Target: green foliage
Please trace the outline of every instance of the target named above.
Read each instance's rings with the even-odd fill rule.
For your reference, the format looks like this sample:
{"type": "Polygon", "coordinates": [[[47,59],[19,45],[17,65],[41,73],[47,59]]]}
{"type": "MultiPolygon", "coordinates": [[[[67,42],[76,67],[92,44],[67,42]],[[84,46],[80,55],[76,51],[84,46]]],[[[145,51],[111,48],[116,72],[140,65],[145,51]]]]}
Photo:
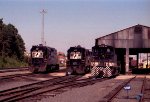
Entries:
{"type": "Polygon", "coordinates": [[[9,68],[18,67],[24,67],[29,65],[23,61],[20,61],[14,58],[5,57],[5,58],[0,57],[0,68],[6,68],[11,67],[9,68]]]}
{"type": "Polygon", "coordinates": [[[23,61],[24,60],[25,44],[22,38],[18,33],[18,31],[16,27],[11,24],[6,25],[6,24],[3,23],[2,19],[0,19],[0,56],[3,58],[7,57],[12,58],[12,57],[20,61],[23,61]]]}
{"type": "Polygon", "coordinates": [[[0,19],[0,68],[5,67],[14,67],[27,66],[26,61],[26,59],[24,55],[25,49],[25,44],[22,38],[18,33],[17,27],[16,29],[15,26],[11,24],[9,24],[7,25],[3,23],[3,19],[0,19]]]}

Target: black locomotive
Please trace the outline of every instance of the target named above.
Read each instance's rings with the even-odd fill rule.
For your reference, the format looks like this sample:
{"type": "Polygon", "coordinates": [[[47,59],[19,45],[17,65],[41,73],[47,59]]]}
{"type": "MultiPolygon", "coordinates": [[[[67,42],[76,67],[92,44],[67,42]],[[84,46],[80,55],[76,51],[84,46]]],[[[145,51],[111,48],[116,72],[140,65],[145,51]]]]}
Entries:
{"type": "Polygon", "coordinates": [[[115,53],[115,49],[111,46],[106,45],[102,44],[103,45],[97,45],[93,47],[92,48],[92,66],[93,64],[92,70],[91,72],[93,76],[100,77],[110,77],[118,75],[120,72],[120,66],[118,61],[117,60],[117,55],[115,53]]]}
{"type": "Polygon", "coordinates": [[[79,46],[74,47],[70,47],[67,52],[67,66],[66,75],[75,74],[84,74],[90,71],[91,67],[91,52],[89,50],[82,47],[78,45],[79,46]]]}
{"type": "Polygon", "coordinates": [[[57,55],[57,50],[54,48],[52,48],[47,46],[39,45],[35,45],[37,46],[32,46],[31,51],[31,58],[29,70],[32,72],[48,72],[52,70],[59,70],[59,67],[57,55]]]}

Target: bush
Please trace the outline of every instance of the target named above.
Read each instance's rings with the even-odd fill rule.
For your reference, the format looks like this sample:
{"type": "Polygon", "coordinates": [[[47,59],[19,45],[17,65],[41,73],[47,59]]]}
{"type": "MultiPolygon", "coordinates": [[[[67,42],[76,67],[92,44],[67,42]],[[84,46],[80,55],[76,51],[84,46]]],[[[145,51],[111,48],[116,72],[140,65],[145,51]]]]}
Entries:
{"type": "Polygon", "coordinates": [[[6,57],[4,58],[0,57],[0,68],[7,68],[20,67],[24,67],[28,66],[28,63],[24,62],[25,61],[20,61],[15,58],[6,57]]]}

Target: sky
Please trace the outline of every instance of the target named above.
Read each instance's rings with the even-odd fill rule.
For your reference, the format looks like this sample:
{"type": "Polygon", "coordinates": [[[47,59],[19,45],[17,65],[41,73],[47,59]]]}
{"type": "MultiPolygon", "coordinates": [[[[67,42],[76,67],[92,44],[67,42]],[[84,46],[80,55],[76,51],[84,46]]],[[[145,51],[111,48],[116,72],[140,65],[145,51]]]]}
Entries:
{"type": "Polygon", "coordinates": [[[44,17],[45,21],[44,30],[44,36],[46,43],[46,45],[55,48],[59,51],[66,53],[70,46],[75,46],[80,45],[90,50],[95,43],[95,39],[114,32],[139,24],[147,26],[150,26],[150,0],[0,0],[0,18],[3,18],[3,22],[6,24],[12,23],[18,30],[25,43],[26,50],[29,52],[32,46],[33,45],[37,45],[41,43],[42,23],[42,15],[40,12],[44,8],[47,12],[44,17]]]}

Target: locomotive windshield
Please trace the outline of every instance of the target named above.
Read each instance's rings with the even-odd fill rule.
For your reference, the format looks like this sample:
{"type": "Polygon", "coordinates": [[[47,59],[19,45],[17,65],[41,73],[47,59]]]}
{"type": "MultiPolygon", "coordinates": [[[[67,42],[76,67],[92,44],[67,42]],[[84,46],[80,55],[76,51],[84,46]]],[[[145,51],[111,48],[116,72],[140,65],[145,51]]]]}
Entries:
{"type": "Polygon", "coordinates": [[[43,52],[40,50],[36,51],[32,51],[32,58],[43,58],[43,52]]]}
{"type": "Polygon", "coordinates": [[[71,52],[70,55],[70,59],[81,59],[81,52],[71,52]]]}
{"type": "Polygon", "coordinates": [[[93,48],[93,55],[99,57],[99,59],[111,59],[113,56],[114,52],[113,48],[109,47],[95,47],[97,48],[93,48]]]}
{"type": "Polygon", "coordinates": [[[100,53],[99,57],[102,59],[111,59],[113,55],[113,49],[109,48],[100,48],[101,50],[100,49],[100,53]]]}

